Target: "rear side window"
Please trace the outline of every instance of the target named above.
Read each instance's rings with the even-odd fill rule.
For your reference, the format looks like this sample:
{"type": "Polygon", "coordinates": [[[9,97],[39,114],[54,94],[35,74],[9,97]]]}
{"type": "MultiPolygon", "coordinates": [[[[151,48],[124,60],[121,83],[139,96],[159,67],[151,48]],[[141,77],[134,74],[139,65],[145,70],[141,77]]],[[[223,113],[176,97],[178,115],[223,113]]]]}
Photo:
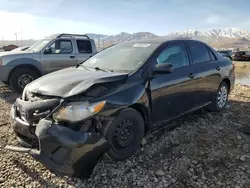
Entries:
{"type": "Polygon", "coordinates": [[[212,60],[213,61],[217,60],[217,59],[213,52],[209,49],[208,49],[211,61],[212,60]]]}
{"type": "Polygon", "coordinates": [[[92,47],[90,41],[86,40],[77,40],[77,44],[78,52],[81,53],[92,53],[92,47]]]}
{"type": "Polygon", "coordinates": [[[194,64],[199,63],[210,61],[210,56],[206,46],[199,42],[193,41],[189,41],[188,44],[191,54],[193,61],[194,64]]]}

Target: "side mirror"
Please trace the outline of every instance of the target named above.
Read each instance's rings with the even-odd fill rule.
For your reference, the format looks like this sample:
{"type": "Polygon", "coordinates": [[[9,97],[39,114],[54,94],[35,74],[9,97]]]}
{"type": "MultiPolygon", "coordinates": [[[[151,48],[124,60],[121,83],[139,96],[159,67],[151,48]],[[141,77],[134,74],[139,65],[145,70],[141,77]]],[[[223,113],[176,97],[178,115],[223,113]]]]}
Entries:
{"type": "Polygon", "coordinates": [[[152,72],[154,73],[152,74],[167,74],[172,73],[173,70],[172,69],[173,65],[172,67],[172,64],[166,63],[159,63],[161,64],[156,64],[156,65],[152,72]]]}
{"type": "Polygon", "coordinates": [[[44,54],[51,54],[52,52],[52,51],[51,47],[47,47],[44,52],[44,54]]]}

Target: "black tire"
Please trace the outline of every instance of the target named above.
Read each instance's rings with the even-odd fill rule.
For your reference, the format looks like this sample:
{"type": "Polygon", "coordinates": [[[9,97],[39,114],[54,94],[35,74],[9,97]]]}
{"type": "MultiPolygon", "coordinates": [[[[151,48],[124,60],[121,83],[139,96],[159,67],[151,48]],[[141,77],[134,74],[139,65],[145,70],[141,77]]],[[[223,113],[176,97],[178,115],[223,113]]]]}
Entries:
{"type": "Polygon", "coordinates": [[[144,121],[142,117],[139,112],[131,108],[127,108],[119,113],[119,114],[114,120],[109,127],[106,134],[106,138],[111,147],[108,151],[107,154],[108,157],[116,161],[119,161],[124,160],[128,158],[134,154],[140,146],[140,144],[144,135],[145,127],[144,121]],[[126,138],[128,139],[123,139],[126,138]]]}
{"type": "Polygon", "coordinates": [[[209,111],[218,112],[224,110],[226,106],[228,101],[229,87],[227,83],[226,82],[222,82],[219,87],[217,91],[216,96],[213,97],[213,99],[212,104],[208,106],[209,111]],[[221,95],[225,96],[225,100],[223,100],[223,103],[219,103],[219,96],[223,96],[221,95]],[[222,92],[222,90],[223,90],[225,89],[227,90],[222,92]],[[226,97],[224,94],[226,91],[226,97]]]}
{"type": "Polygon", "coordinates": [[[11,75],[9,80],[10,86],[12,90],[18,93],[22,93],[23,90],[26,85],[32,81],[38,78],[39,76],[39,74],[35,71],[29,68],[19,68],[15,70],[14,71],[11,75]],[[22,82],[20,80],[26,80],[22,82]],[[27,84],[26,82],[27,79],[27,84]]]}

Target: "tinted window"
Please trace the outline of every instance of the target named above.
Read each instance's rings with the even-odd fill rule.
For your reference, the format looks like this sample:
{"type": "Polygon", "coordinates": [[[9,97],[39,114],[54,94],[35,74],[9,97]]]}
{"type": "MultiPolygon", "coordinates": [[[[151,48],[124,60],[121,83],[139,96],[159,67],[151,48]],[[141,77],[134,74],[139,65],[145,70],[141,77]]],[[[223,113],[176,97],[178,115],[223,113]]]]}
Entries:
{"type": "Polygon", "coordinates": [[[199,42],[191,41],[188,42],[188,46],[189,46],[193,61],[193,63],[200,63],[210,61],[210,56],[206,46],[203,44],[199,42]]]}
{"type": "Polygon", "coordinates": [[[167,47],[161,52],[157,58],[157,63],[168,63],[173,65],[173,68],[176,68],[188,65],[189,63],[189,61],[186,49],[184,44],[182,43],[178,44],[171,45],[167,47]]]}
{"type": "Polygon", "coordinates": [[[237,55],[245,55],[245,52],[237,52],[237,55]]]}
{"type": "Polygon", "coordinates": [[[92,53],[92,49],[90,41],[84,40],[77,40],[77,46],[79,53],[92,53]]]}
{"type": "Polygon", "coordinates": [[[213,52],[209,49],[208,49],[211,60],[213,61],[217,60],[217,59],[213,52]]]}
{"type": "Polygon", "coordinates": [[[72,48],[72,44],[70,40],[58,40],[56,41],[50,46],[52,51],[52,54],[67,54],[72,52],[73,50],[72,48]]]}

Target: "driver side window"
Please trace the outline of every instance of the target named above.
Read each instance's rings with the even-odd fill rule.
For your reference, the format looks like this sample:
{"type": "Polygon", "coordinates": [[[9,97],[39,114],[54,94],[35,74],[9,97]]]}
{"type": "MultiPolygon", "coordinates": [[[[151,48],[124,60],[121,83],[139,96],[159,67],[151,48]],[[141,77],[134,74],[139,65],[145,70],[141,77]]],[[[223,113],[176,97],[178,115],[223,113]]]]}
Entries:
{"type": "Polygon", "coordinates": [[[174,44],[170,45],[163,49],[159,55],[158,55],[157,59],[157,63],[167,63],[172,64],[173,68],[183,67],[184,66],[189,65],[189,60],[185,45],[183,44],[185,43],[177,43],[179,44],[174,44]]]}
{"type": "Polygon", "coordinates": [[[51,55],[52,54],[68,54],[72,52],[73,51],[72,46],[72,44],[70,40],[56,40],[52,45],[51,43],[50,47],[52,51],[51,55]]]}

